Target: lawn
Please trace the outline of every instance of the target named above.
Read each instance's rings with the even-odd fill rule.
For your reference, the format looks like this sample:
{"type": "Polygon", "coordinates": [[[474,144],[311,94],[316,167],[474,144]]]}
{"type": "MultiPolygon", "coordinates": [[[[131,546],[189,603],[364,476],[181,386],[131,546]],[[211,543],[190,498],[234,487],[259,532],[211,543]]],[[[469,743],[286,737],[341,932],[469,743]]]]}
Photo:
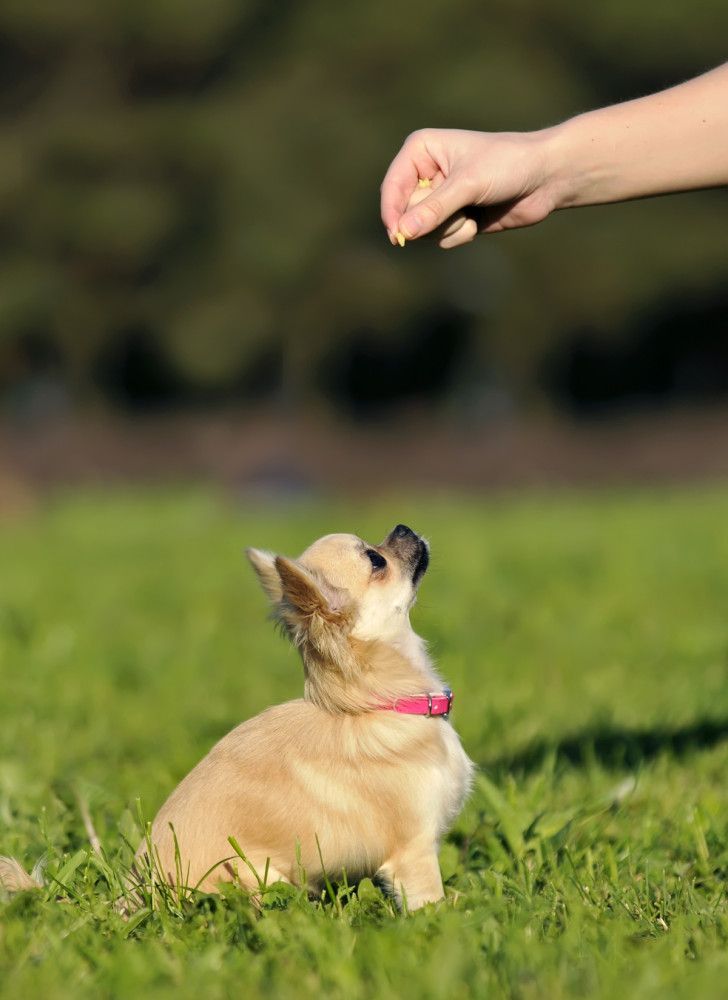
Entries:
{"type": "Polygon", "coordinates": [[[28,868],[44,857],[49,888],[0,899],[0,998],[121,997],[363,997],[662,998],[724,998],[728,976],[728,486],[702,488],[477,498],[398,495],[374,500],[249,504],[197,490],[73,493],[47,501],[36,512],[0,524],[0,853],[16,855],[28,868]],[[454,723],[479,770],[473,796],[441,849],[447,901],[404,916],[368,881],[321,904],[277,885],[264,889],[260,911],[237,889],[142,913],[127,923],[108,905],[140,832],[180,777],[235,723],[303,690],[298,657],[274,631],[243,550],[249,544],[294,555],[325,531],[353,531],[376,542],[400,520],[429,536],[434,558],[412,618],[455,691],[454,723]],[[103,860],[91,853],[82,811],[88,810],[103,847],[103,860]]]}

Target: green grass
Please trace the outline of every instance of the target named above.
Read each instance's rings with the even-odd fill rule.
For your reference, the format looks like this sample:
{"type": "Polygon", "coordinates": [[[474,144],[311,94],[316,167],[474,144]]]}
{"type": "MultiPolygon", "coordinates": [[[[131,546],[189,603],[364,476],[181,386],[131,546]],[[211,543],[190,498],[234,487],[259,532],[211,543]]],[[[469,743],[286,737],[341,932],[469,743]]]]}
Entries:
{"type": "Polygon", "coordinates": [[[50,888],[0,900],[0,998],[95,997],[363,997],[666,998],[724,997],[728,980],[728,487],[704,489],[479,499],[398,496],[365,503],[239,506],[203,492],[76,494],[54,500],[26,519],[0,523],[0,848],[30,867],[45,854],[50,888]],[[456,693],[454,722],[479,770],[474,794],[441,851],[448,900],[404,917],[369,882],[322,904],[275,885],[264,890],[260,912],[238,891],[143,911],[128,924],[109,906],[132,844],[141,834],[138,809],[149,819],[179,778],[234,724],[303,688],[298,659],[266,620],[266,607],[241,552],[249,543],[294,555],[324,531],[355,531],[376,542],[399,520],[428,534],[434,558],[413,617],[456,693]],[[103,845],[103,861],[90,854],[80,804],[88,808],[103,845]]]}

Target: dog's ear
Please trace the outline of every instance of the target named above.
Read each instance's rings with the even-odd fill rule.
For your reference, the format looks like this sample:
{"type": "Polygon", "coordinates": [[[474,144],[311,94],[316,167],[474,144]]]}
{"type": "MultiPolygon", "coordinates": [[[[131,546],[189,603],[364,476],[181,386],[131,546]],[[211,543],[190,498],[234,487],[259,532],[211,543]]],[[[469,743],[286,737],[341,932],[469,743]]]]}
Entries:
{"type": "Polygon", "coordinates": [[[245,553],[256,573],[263,590],[270,602],[275,605],[279,605],[283,596],[283,589],[281,581],[276,565],[276,556],[272,553],[252,548],[247,548],[245,553]]]}
{"type": "Polygon", "coordinates": [[[320,576],[291,560],[261,550],[247,549],[246,554],[254,568],[264,591],[274,607],[274,615],[283,630],[302,654],[309,693],[315,700],[321,677],[333,667],[346,677],[352,670],[352,655],[348,637],[355,608],[354,603],[347,591],[334,586],[320,576]]]}
{"type": "Polygon", "coordinates": [[[254,569],[266,596],[276,606],[281,606],[285,595],[287,605],[306,616],[319,612],[336,618],[349,604],[347,592],[337,588],[320,578],[316,578],[309,571],[290,560],[273,553],[248,547],[245,553],[254,569]]]}
{"type": "Polygon", "coordinates": [[[322,577],[283,557],[276,557],[275,564],[282,585],[283,597],[275,615],[295,646],[300,649],[303,658],[308,684],[316,686],[323,672],[327,672],[333,667],[345,675],[351,670],[351,648],[347,639],[355,607],[347,591],[335,587],[322,577]]]}
{"type": "Polygon", "coordinates": [[[330,584],[322,577],[316,576],[300,565],[279,555],[274,562],[286,602],[303,616],[307,618],[315,614],[323,615],[334,623],[339,621],[349,602],[347,592],[330,584]]]}

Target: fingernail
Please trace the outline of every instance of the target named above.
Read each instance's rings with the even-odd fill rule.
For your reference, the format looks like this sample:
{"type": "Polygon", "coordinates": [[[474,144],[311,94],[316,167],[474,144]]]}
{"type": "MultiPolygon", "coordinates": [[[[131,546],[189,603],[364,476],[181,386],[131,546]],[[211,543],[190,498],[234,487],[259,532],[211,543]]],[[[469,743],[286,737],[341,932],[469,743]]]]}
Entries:
{"type": "Polygon", "coordinates": [[[408,239],[412,239],[418,236],[422,229],[422,222],[416,214],[408,217],[406,221],[401,218],[399,225],[399,229],[408,239]]]}

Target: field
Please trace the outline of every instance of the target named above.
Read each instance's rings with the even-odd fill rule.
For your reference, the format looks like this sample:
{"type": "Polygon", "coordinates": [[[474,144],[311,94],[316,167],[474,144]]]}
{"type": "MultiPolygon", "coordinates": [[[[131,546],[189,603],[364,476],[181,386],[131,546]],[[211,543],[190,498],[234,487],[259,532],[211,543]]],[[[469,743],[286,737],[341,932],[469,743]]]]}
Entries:
{"type": "Polygon", "coordinates": [[[0,998],[164,997],[390,998],[716,998],[726,996],[728,966],[728,486],[695,489],[478,498],[399,495],[360,503],[346,501],[249,505],[200,491],[73,493],[47,501],[35,512],[0,525],[0,853],[16,855],[29,869],[43,856],[49,888],[0,899],[0,998]],[[434,558],[412,618],[455,690],[454,723],[479,770],[475,790],[440,854],[448,899],[414,914],[399,914],[369,881],[321,903],[283,886],[264,886],[259,911],[236,889],[143,911],[126,923],[109,904],[142,829],[179,778],[235,723],[302,690],[300,663],[273,628],[242,549],[250,544],[294,555],[324,531],[353,531],[376,542],[399,520],[428,535],[434,558]],[[83,812],[87,811],[102,843],[103,859],[91,853],[83,812]]]}

